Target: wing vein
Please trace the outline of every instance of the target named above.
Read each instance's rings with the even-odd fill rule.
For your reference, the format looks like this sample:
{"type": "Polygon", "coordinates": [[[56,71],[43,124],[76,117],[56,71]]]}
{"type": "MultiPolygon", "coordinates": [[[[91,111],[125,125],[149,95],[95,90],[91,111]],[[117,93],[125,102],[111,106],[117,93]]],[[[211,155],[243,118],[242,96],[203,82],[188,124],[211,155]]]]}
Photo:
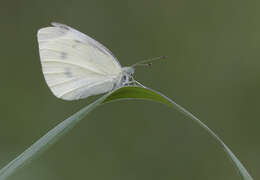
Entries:
{"type": "Polygon", "coordinates": [[[103,75],[106,75],[100,72],[96,71],[95,71],[92,69],[82,66],[78,64],[69,62],[65,62],[57,60],[52,60],[54,59],[50,60],[43,60],[40,62],[45,63],[51,63],[52,62],[57,63],[61,63],[70,65],[78,67],[84,70],[88,70],[99,75],[105,76],[103,75]]]}
{"type": "Polygon", "coordinates": [[[61,82],[51,85],[50,84],[50,88],[51,88],[62,85],[68,83],[72,82],[72,81],[80,79],[82,77],[75,77],[77,78],[73,78],[66,81],[61,82]]]}
{"type": "Polygon", "coordinates": [[[82,88],[87,86],[91,87],[104,83],[108,81],[104,81],[102,82],[94,82],[90,84],[85,85],[77,87],[63,93],[64,94],[59,95],[60,99],[61,98],[70,93],[76,90],[78,90],[82,88]]]}

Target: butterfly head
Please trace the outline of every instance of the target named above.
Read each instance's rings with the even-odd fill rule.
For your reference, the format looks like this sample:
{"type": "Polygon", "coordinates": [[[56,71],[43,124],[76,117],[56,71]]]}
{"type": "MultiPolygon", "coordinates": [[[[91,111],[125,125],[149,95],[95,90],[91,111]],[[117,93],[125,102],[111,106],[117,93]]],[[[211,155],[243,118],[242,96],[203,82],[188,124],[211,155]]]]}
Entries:
{"type": "Polygon", "coordinates": [[[134,67],[130,66],[128,67],[123,67],[123,74],[130,76],[133,76],[134,72],[135,72],[134,67]]]}

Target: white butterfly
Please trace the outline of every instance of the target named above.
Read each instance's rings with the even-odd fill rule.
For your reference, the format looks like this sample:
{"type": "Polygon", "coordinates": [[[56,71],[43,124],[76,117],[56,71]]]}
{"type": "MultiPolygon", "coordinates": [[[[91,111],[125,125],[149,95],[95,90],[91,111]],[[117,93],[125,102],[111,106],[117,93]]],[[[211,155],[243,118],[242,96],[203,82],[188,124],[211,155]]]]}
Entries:
{"type": "Polygon", "coordinates": [[[97,41],[82,33],[66,25],[56,23],[52,23],[53,27],[48,27],[40,29],[37,36],[38,38],[39,47],[42,70],[46,81],[53,94],[59,98],[66,100],[75,100],[85,98],[89,96],[95,95],[107,92],[119,87],[135,83],[137,83],[132,77],[134,70],[134,66],[128,67],[122,67],[115,56],[105,47],[97,41]]]}

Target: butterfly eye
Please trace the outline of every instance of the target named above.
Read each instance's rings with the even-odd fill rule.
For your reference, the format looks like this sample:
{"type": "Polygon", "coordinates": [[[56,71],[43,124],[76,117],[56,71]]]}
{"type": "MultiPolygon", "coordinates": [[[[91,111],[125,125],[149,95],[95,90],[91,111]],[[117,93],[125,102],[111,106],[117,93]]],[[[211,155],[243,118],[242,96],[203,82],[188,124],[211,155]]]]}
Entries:
{"type": "Polygon", "coordinates": [[[126,75],[123,75],[122,80],[125,81],[126,81],[126,75]]]}

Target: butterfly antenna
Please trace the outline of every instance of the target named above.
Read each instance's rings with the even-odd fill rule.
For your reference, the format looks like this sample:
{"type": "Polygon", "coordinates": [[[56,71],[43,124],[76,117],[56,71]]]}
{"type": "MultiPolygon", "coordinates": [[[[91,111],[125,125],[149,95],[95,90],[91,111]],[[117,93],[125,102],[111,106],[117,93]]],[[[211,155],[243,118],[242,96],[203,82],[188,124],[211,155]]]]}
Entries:
{"type": "Polygon", "coordinates": [[[140,61],[132,65],[131,67],[142,66],[151,66],[154,61],[165,59],[168,57],[166,56],[161,56],[153,58],[140,61]]]}

